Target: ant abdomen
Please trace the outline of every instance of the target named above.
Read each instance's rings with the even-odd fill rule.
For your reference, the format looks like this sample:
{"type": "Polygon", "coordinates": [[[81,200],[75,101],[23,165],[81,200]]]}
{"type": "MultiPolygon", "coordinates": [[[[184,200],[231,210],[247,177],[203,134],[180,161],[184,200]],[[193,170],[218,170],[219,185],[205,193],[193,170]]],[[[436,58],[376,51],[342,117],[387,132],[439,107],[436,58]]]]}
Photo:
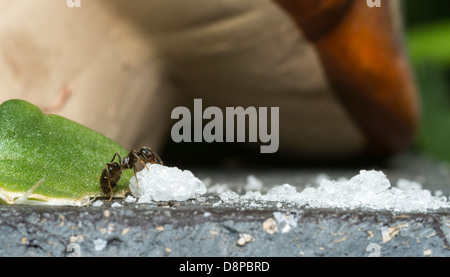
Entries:
{"type": "Polygon", "coordinates": [[[120,169],[120,165],[116,162],[110,162],[112,163],[107,163],[105,167],[102,171],[100,179],[100,185],[102,190],[105,195],[112,193],[113,190],[117,185],[120,179],[122,174],[122,170],[120,169]]]}

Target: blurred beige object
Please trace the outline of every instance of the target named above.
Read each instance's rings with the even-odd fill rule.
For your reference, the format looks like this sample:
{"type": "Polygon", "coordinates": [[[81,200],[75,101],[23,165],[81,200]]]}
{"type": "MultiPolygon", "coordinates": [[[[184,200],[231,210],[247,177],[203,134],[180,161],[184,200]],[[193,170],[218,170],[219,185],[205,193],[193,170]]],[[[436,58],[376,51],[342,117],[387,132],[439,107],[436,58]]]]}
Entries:
{"type": "Polygon", "coordinates": [[[161,144],[169,124],[167,108],[171,100],[170,90],[165,89],[158,60],[145,36],[132,24],[105,7],[106,1],[83,1],[83,8],[69,8],[64,1],[57,0],[35,1],[20,0],[16,1],[0,0],[0,102],[13,98],[24,99],[40,107],[44,112],[59,114],[92,128],[116,140],[129,147],[133,145],[149,145],[155,147],[161,144]]]}
{"type": "Polygon", "coordinates": [[[114,0],[81,0],[81,8],[69,8],[65,1],[55,0],[38,1],[16,0],[0,0],[0,102],[12,98],[26,99],[50,113],[56,113],[88,126],[116,140],[127,148],[137,148],[144,145],[157,149],[167,139],[171,128],[170,111],[177,105],[192,106],[193,98],[202,98],[204,106],[246,106],[280,107],[280,152],[316,157],[352,157],[360,154],[373,144],[361,124],[337,96],[329,68],[324,68],[323,47],[307,38],[289,13],[275,2],[267,0],[214,0],[169,1],[139,0],[130,1],[114,0]]]}

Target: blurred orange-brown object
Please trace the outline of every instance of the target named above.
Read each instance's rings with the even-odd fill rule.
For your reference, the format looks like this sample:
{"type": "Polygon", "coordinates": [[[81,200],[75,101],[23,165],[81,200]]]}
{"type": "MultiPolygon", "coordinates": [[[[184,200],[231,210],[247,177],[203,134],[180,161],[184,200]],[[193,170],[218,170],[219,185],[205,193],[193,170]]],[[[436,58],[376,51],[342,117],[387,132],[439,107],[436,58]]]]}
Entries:
{"type": "Polygon", "coordinates": [[[388,156],[402,150],[411,143],[418,124],[418,106],[415,88],[403,47],[401,33],[397,32],[389,7],[388,1],[381,1],[381,7],[373,8],[368,7],[366,1],[350,0],[276,0],[291,15],[299,27],[314,44],[318,51],[329,81],[340,99],[364,134],[367,144],[367,151],[376,156],[388,156]]]}

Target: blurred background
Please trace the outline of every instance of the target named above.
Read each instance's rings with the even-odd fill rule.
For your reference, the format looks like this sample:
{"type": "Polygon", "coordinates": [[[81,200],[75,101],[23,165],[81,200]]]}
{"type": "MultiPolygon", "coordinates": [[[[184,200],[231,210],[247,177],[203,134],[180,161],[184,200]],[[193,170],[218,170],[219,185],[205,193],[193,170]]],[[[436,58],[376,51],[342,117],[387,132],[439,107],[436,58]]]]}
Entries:
{"type": "MultiPolygon", "coordinates": [[[[405,43],[420,95],[422,114],[420,125],[413,150],[432,157],[443,162],[450,163],[450,2],[446,0],[435,0],[426,2],[418,0],[403,1],[405,38],[405,43]]],[[[171,161],[179,150],[177,145],[170,142],[166,149],[167,158],[171,161]]],[[[222,148],[214,150],[220,154],[229,153],[229,149],[221,145],[222,148]]],[[[204,151],[204,146],[198,149],[192,149],[192,153],[204,151]]],[[[293,161],[285,160],[278,160],[282,164],[287,164],[293,161]]],[[[246,156],[248,149],[242,149],[246,156]]],[[[227,161],[232,164],[232,160],[227,161]]]]}
{"type": "Polygon", "coordinates": [[[422,117],[419,131],[416,142],[417,149],[446,162],[450,162],[450,2],[445,0],[435,0],[426,2],[417,0],[404,1],[405,15],[406,43],[415,75],[417,84],[419,88],[422,105],[422,117]]]}
{"type": "MultiPolygon", "coordinates": [[[[221,100],[223,105],[243,96],[239,92],[246,90],[259,97],[261,91],[282,91],[286,97],[282,111],[292,111],[292,122],[280,136],[280,146],[306,152],[317,151],[336,156],[360,151],[360,137],[341,111],[341,105],[328,106],[334,100],[311,48],[304,47],[303,39],[278,7],[265,1],[251,0],[245,6],[242,1],[222,0],[219,10],[217,1],[210,7],[197,8],[186,14],[186,2],[135,1],[136,6],[124,1],[87,1],[81,9],[70,9],[60,0],[50,0],[43,2],[0,0],[0,50],[4,51],[4,59],[0,58],[0,102],[12,98],[24,98],[40,107],[46,113],[60,113],[115,139],[128,148],[144,145],[154,147],[168,165],[201,163],[208,166],[277,165],[296,165],[302,162],[282,155],[260,155],[259,146],[251,148],[239,143],[175,143],[163,135],[175,121],[169,121],[171,107],[192,103],[192,99],[210,95],[226,95],[221,100]],[[207,32],[196,32],[216,17],[220,20],[238,18],[248,12],[253,16],[244,18],[248,24],[231,24],[231,28],[206,28],[207,32]],[[300,109],[292,95],[299,91],[307,93],[300,100],[308,99],[312,91],[325,99],[321,105],[304,104],[300,109]],[[289,127],[298,123],[315,135],[292,136],[289,127]],[[176,92],[190,93],[188,102],[176,103],[172,99],[182,99],[176,92]],[[227,41],[231,36],[236,42],[229,50],[221,41],[227,41]],[[321,124],[336,128],[328,133],[322,133],[326,128],[314,128],[321,124]],[[167,14],[153,11],[165,11],[181,21],[166,20],[167,14]],[[151,123],[141,123],[147,118],[157,118],[151,123]],[[306,59],[297,67],[292,61],[306,59]],[[317,107],[322,107],[328,117],[324,117],[317,107]],[[276,72],[272,69],[281,64],[281,70],[276,72]],[[282,52],[279,45],[287,45],[282,52]],[[298,110],[306,112],[297,116],[298,110]],[[237,92],[232,98],[228,93],[237,92]],[[204,53],[198,49],[210,49],[204,53]],[[335,133],[341,133],[341,141],[335,133]],[[261,8],[261,2],[268,4],[261,8]]],[[[403,0],[405,43],[420,93],[422,114],[418,132],[413,149],[431,155],[442,161],[450,161],[450,16],[450,2],[442,0],[425,1],[415,0],[403,0]]],[[[267,106],[272,104],[270,96],[261,103],[239,102],[242,106],[267,106]]],[[[406,101],[390,102],[396,111],[406,101]]],[[[385,65],[380,72],[392,78],[385,65]]],[[[333,161],[342,166],[342,158],[333,161]]],[[[360,160],[354,166],[364,167],[360,160]]],[[[292,151],[285,151],[287,155],[294,156],[292,151]]],[[[354,71],[344,75],[354,77],[354,71]]],[[[312,164],[310,156],[304,162],[312,164]]],[[[204,102],[205,107],[213,104],[204,102]]],[[[375,87],[371,84],[365,88],[375,87]]],[[[309,1],[298,1],[303,4],[309,1]]]]}

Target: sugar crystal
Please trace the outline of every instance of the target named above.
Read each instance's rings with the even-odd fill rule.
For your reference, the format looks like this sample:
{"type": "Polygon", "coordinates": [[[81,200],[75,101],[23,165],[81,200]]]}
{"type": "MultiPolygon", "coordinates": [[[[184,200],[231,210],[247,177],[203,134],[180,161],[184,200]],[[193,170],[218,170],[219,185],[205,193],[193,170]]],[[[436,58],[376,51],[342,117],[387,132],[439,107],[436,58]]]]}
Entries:
{"type": "Polygon", "coordinates": [[[307,187],[300,192],[293,186],[289,184],[278,185],[271,188],[265,195],[258,191],[252,191],[240,196],[233,193],[228,192],[220,194],[222,201],[226,203],[238,201],[245,203],[252,200],[277,202],[276,206],[281,207],[280,203],[285,203],[314,208],[360,209],[385,210],[389,210],[397,212],[423,212],[440,209],[446,209],[450,208],[450,203],[445,196],[438,192],[434,195],[428,190],[422,188],[420,183],[404,179],[399,179],[395,187],[392,186],[389,180],[383,172],[372,170],[361,170],[359,174],[350,179],[342,178],[335,180],[329,180],[327,176],[323,174],[316,178],[316,182],[320,182],[316,187],[307,187]]]}
{"type": "Polygon", "coordinates": [[[103,205],[103,201],[101,200],[97,200],[93,202],[92,205],[92,206],[97,207],[99,207],[103,205]]]}
{"type": "Polygon", "coordinates": [[[247,181],[244,188],[245,188],[246,191],[258,191],[262,189],[263,188],[263,184],[261,180],[256,177],[252,175],[250,175],[247,177],[247,181]]]}
{"type": "Polygon", "coordinates": [[[235,202],[238,200],[239,200],[239,195],[236,193],[232,191],[227,191],[225,192],[224,192],[219,195],[221,200],[226,203],[235,202]]]}
{"type": "Polygon", "coordinates": [[[297,225],[297,221],[295,216],[291,214],[289,214],[278,212],[274,212],[273,214],[279,228],[281,228],[281,231],[282,233],[286,233],[290,231],[291,229],[296,227],[297,225]]]}
{"type": "Polygon", "coordinates": [[[131,195],[129,195],[125,198],[125,202],[130,203],[136,202],[136,198],[131,195]]]}
{"type": "Polygon", "coordinates": [[[122,206],[120,203],[116,202],[112,204],[111,207],[115,208],[119,207],[123,207],[122,206]]]}
{"type": "Polygon", "coordinates": [[[101,238],[97,238],[93,241],[94,243],[94,247],[96,251],[101,251],[106,247],[107,243],[107,241],[101,238]]]}
{"type": "Polygon", "coordinates": [[[206,193],[206,187],[203,182],[194,176],[193,173],[187,170],[181,170],[175,167],[169,167],[157,164],[147,164],[148,170],[145,168],[136,174],[140,188],[137,187],[136,178],[133,176],[130,180],[130,191],[134,197],[139,198],[138,203],[145,203],[153,201],[168,201],[172,200],[179,201],[184,201],[189,199],[198,197],[206,193]]]}

